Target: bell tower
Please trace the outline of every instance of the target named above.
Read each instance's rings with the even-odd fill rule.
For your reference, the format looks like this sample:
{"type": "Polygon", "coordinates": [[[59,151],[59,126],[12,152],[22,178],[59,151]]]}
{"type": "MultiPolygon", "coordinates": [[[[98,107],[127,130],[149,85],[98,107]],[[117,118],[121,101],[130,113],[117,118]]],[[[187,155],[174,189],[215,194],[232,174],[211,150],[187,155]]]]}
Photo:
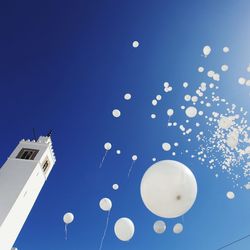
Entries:
{"type": "Polygon", "coordinates": [[[21,140],[2,167],[0,169],[0,250],[10,250],[13,246],[30,212],[40,192],[52,169],[56,161],[52,145],[50,134],[47,136],[40,136],[37,141],[21,140]]]}

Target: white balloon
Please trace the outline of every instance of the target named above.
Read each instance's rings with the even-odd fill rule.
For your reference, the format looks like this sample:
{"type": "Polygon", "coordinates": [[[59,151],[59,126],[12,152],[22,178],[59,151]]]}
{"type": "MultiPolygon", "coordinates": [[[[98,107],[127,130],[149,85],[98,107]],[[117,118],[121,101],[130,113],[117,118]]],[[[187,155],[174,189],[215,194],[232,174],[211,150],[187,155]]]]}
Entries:
{"type": "Polygon", "coordinates": [[[189,84],[186,82],[184,82],[183,85],[184,88],[187,88],[189,84]]]}
{"type": "Polygon", "coordinates": [[[211,78],[215,75],[215,72],[211,70],[207,72],[207,76],[211,78]]]}
{"type": "Polygon", "coordinates": [[[165,232],[166,228],[166,223],[163,221],[159,220],[155,222],[153,226],[154,231],[158,234],[161,234],[165,232]]]}
{"type": "Polygon", "coordinates": [[[152,105],[155,106],[156,106],[158,102],[156,101],[158,100],[154,99],[152,101],[152,105]]]}
{"type": "Polygon", "coordinates": [[[234,192],[230,191],[228,192],[227,193],[227,198],[230,199],[234,199],[235,197],[235,196],[234,192]]]}
{"type": "Polygon", "coordinates": [[[190,101],[191,100],[191,96],[189,95],[185,95],[184,98],[185,101],[190,101]]]}
{"type": "Polygon", "coordinates": [[[130,100],[132,96],[131,95],[130,93],[126,93],[124,96],[125,101],[126,100],[130,100]]]}
{"type": "Polygon", "coordinates": [[[139,46],[139,42],[137,41],[133,41],[132,45],[134,48],[138,48],[139,46]]]}
{"type": "Polygon", "coordinates": [[[223,50],[224,53],[228,53],[230,51],[229,47],[224,47],[223,50]]]}
{"type": "Polygon", "coordinates": [[[112,148],[112,144],[108,142],[104,144],[104,148],[107,150],[110,150],[112,148]]]}
{"type": "Polygon", "coordinates": [[[225,64],[221,66],[221,70],[225,72],[228,71],[229,68],[228,65],[225,64]]]}
{"type": "Polygon", "coordinates": [[[199,74],[200,73],[204,72],[204,67],[199,67],[198,70],[199,74]]]}
{"type": "Polygon", "coordinates": [[[114,228],[114,229],[115,234],[119,240],[124,241],[128,241],[133,237],[135,230],[134,223],[128,218],[120,218],[120,219],[116,221],[114,228]]]}
{"type": "Polygon", "coordinates": [[[242,85],[244,85],[246,81],[247,80],[243,77],[241,77],[238,79],[238,83],[242,85]]]}
{"type": "Polygon", "coordinates": [[[172,116],[174,114],[174,110],[173,109],[169,109],[168,108],[167,113],[168,116],[172,116]]]}
{"type": "Polygon", "coordinates": [[[119,189],[119,185],[117,184],[113,184],[112,188],[115,190],[118,190],[119,189]]]}
{"type": "Polygon", "coordinates": [[[190,118],[194,118],[197,114],[197,109],[195,107],[192,106],[188,107],[185,111],[186,115],[190,118]]]}
{"type": "Polygon", "coordinates": [[[250,64],[247,68],[247,72],[249,72],[250,74],[250,64]]]}
{"type": "Polygon", "coordinates": [[[175,218],[181,216],[187,212],[193,205],[196,199],[197,193],[197,185],[196,180],[193,174],[190,169],[183,164],[179,162],[171,160],[164,160],[156,163],[151,166],[145,173],[142,179],[140,188],[141,196],[145,206],[154,214],[161,217],[166,218],[175,218]]]}
{"type": "Polygon", "coordinates": [[[208,46],[204,46],[203,51],[203,52],[206,58],[211,52],[211,47],[207,45],[208,46]]]}
{"type": "Polygon", "coordinates": [[[108,198],[104,198],[100,200],[99,204],[100,208],[104,211],[110,211],[112,207],[112,203],[110,199],[108,198]]]}
{"type": "Polygon", "coordinates": [[[132,158],[133,161],[136,161],[138,159],[137,155],[133,155],[132,158]]]}
{"type": "Polygon", "coordinates": [[[157,95],[156,98],[157,101],[159,101],[163,98],[162,97],[161,95],[157,95]]]}
{"type": "Polygon", "coordinates": [[[120,155],[121,154],[121,150],[116,150],[116,154],[120,155]]]}
{"type": "Polygon", "coordinates": [[[71,213],[69,212],[65,214],[63,218],[63,220],[65,224],[69,224],[73,222],[74,218],[74,215],[71,213]]]}
{"type": "Polygon", "coordinates": [[[165,143],[162,144],[162,149],[165,151],[169,151],[171,149],[171,145],[170,144],[165,142],[165,143]]]}
{"type": "Polygon", "coordinates": [[[120,117],[121,115],[121,114],[120,110],[116,109],[115,109],[112,111],[112,115],[116,118],[120,117]]]}
{"type": "Polygon", "coordinates": [[[175,224],[175,226],[173,228],[173,232],[176,234],[178,234],[182,232],[183,230],[183,225],[180,223],[179,223],[175,224]]]}
{"type": "Polygon", "coordinates": [[[151,114],[151,118],[154,119],[156,118],[156,114],[151,114]]]}

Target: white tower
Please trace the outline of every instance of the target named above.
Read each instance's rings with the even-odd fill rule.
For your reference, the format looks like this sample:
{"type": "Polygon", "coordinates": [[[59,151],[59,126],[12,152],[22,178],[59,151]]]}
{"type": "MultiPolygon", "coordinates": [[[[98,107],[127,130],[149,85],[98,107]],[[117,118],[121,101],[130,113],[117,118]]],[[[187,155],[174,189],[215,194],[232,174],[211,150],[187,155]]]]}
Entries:
{"type": "Polygon", "coordinates": [[[52,142],[50,136],[45,137],[41,136],[37,141],[22,140],[15,149],[0,170],[0,250],[11,250],[33,206],[38,196],[56,161],[52,146],[52,142]]]}

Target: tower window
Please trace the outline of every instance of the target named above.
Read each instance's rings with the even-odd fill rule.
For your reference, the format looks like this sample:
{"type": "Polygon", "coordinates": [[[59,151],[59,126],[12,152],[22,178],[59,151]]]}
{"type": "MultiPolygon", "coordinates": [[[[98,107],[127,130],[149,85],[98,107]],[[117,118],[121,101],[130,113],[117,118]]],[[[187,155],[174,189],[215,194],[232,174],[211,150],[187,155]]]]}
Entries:
{"type": "Polygon", "coordinates": [[[35,157],[39,151],[40,150],[32,149],[23,148],[18,154],[16,158],[21,159],[30,160],[34,160],[35,157]]]}
{"type": "Polygon", "coordinates": [[[49,167],[49,162],[50,161],[46,160],[43,165],[42,168],[43,172],[46,173],[49,167]]]}

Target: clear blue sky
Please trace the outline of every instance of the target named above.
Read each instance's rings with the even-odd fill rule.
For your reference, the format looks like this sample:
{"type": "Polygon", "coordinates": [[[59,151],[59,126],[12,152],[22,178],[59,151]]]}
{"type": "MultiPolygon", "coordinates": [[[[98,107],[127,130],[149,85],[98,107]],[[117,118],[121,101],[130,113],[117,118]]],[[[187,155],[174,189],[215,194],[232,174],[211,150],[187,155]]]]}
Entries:
{"type": "MultiPolygon", "coordinates": [[[[0,13],[1,38],[0,43],[0,112],[1,116],[0,131],[0,160],[2,165],[21,138],[32,138],[32,127],[36,128],[37,134],[46,134],[49,129],[54,129],[53,139],[57,162],[16,243],[19,250],[74,250],[83,249],[94,250],[98,249],[107,216],[99,208],[98,204],[101,197],[109,196],[113,202],[110,224],[102,250],[214,250],[228,242],[250,233],[250,212],[249,192],[232,188],[233,184],[223,175],[218,179],[214,177],[214,172],[205,167],[200,166],[200,162],[178,154],[175,158],[190,167],[196,176],[199,190],[195,206],[185,215],[184,232],[180,235],[173,235],[171,228],[179,219],[166,220],[168,228],[164,235],[156,235],[152,229],[152,224],[158,218],[147,211],[141,200],[139,190],[140,181],[145,171],[152,163],[151,158],[155,156],[159,159],[174,159],[171,155],[160,150],[162,141],[183,142],[181,134],[167,128],[163,117],[166,107],[180,107],[184,91],[182,87],[183,80],[193,84],[202,80],[197,72],[197,66],[206,64],[212,67],[227,63],[234,69],[222,82],[220,93],[231,101],[249,110],[249,90],[239,87],[236,78],[244,72],[250,58],[250,0],[209,0],[200,1],[196,0],[112,1],[57,0],[29,1],[14,1],[1,2],[0,13]],[[119,242],[113,232],[113,223],[122,216],[130,217],[135,222],[136,230],[134,238],[128,243],[119,242]],[[157,109],[157,113],[162,114],[162,119],[153,121],[149,118],[152,111],[151,99],[157,94],[162,93],[162,83],[168,80],[173,86],[175,91],[157,109]],[[104,152],[103,145],[107,141],[111,141],[115,148],[122,149],[122,155],[118,157],[114,150],[109,153],[102,170],[98,169],[100,160],[104,152]],[[68,211],[75,213],[75,221],[69,228],[69,241],[64,241],[64,227],[61,216],[68,211]],[[202,47],[207,44],[211,45],[214,55],[206,61],[201,56],[202,47]],[[129,182],[127,175],[133,152],[139,156],[129,182]],[[120,120],[114,120],[111,115],[111,110],[117,106],[124,112],[120,120]],[[226,200],[226,191],[233,189],[237,197],[232,201],[226,200]],[[127,104],[123,99],[123,94],[128,91],[135,97],[127,104]],[[226,45],[230,47],[231,53],[222,59],[221,49],[226,45]],[[139,40],[141,45],[138,49],[133,49],[131,45],[133,40],[139,40]],[[113,183],[120,183],[120,190],[116,193],[111,188],[113,183]]],[[[233,250],[249,250],[250,238],[228,249],[233,250]]],[[[194,140],[190,150],[197,149],[198,145],[194,140]]],[[[182,142],[179,150],[187,149],[182,142]]]]}

